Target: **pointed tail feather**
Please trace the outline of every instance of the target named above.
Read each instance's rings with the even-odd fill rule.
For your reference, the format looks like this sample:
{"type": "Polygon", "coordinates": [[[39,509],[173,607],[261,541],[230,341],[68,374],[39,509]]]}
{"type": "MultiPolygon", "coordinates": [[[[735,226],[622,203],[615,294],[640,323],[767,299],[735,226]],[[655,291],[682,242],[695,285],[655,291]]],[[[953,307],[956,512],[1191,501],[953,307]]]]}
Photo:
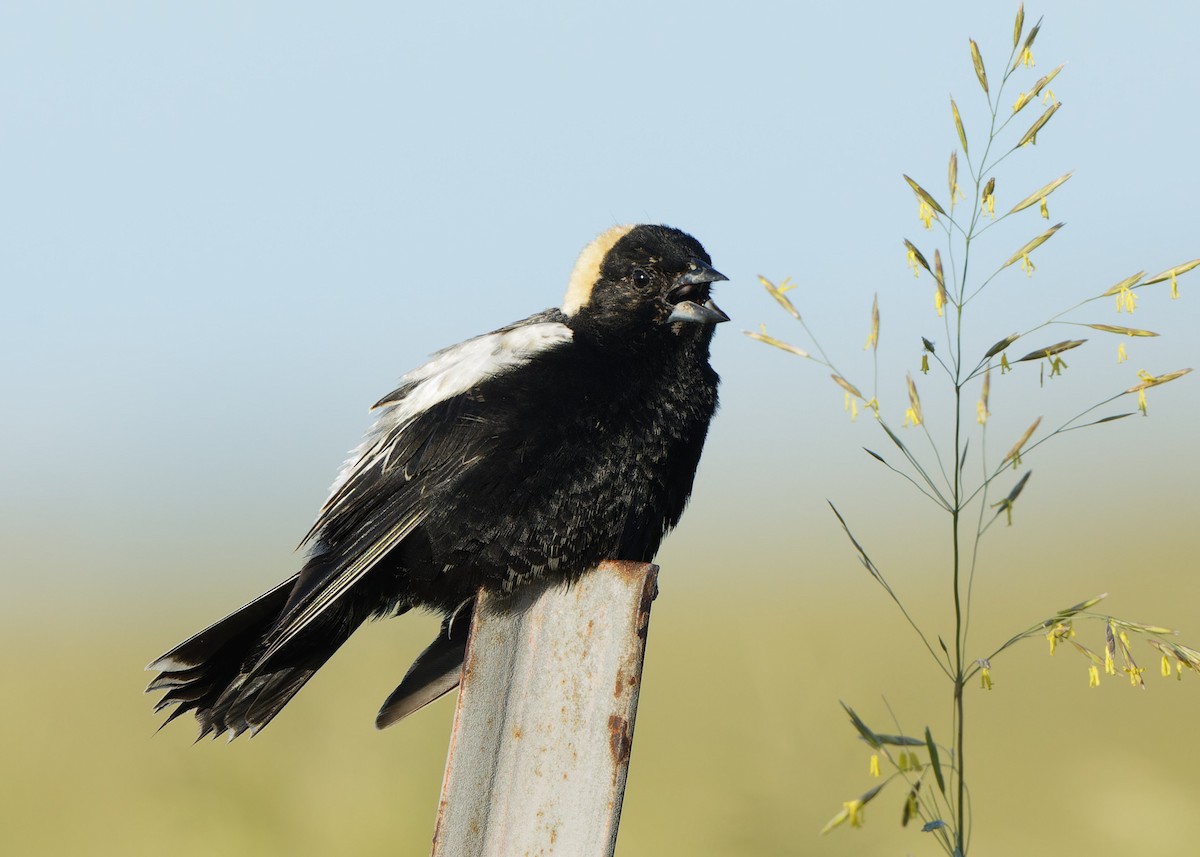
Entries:
{"type": "Polygon", "coordinates": [[[156,712],[175,705],[163,725],[190,711],[195,711],[204,729],[204,713],[210,711],[218,699],[237,678],[248,656],[258,645],[262,637],[277,619],[298,576],[296,575],[172,649],[148,665],[145,669],[161,673],[146,687],[146,692],[167,691],[155,706],[156,712]]]}
{"type": "Polygon", "coordinates": [[[443,621],[439,635],[418,657],[410,667],[399,686],[386,699],[376,718],[376,727],[382,730],[458,687],[464,658],[474,604],[473,600],[466,603],[443,621]]]}
{"type": "Polygon", "coordinates": [[[263,644],[278,624],[300,575],[296,575],[158,658],[146,668],[160,672],[148,685],[147,692],[166,691],[155,707],[156,712],[175,705],[163,725],[188,712],[193,712],[200,727],[199,738],[229,733],[231,739],[247,731],[251,736],[266,726],[367,616],[362,604],[351,601],[313,623],[306,633],[268,659],[263,658],[263,644]]]}
{"type": "Polygon", "coordinates": [[[215,737],[228,732],[231,740],[246,731],[252,736],[267,725],[315,673],[332,651],[319,663],[298,667],[286,667],[267,674],[241,674],[210,707],[196,715],[201,727],[200,737],[211,734],[215,737]]]}

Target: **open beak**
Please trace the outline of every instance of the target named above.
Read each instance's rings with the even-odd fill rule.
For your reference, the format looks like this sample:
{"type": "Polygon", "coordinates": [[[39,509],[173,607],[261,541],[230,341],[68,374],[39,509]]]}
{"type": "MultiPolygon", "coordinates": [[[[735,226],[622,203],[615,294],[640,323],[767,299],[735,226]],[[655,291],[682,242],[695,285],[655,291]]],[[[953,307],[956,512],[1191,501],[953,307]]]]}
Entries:
{"type": "Polygon", "coordinates": [[[667,296],[667,301],[675,306],[666,322],[681,322],[707,324],[715,324],[728,321],[729,317],[708,297],[708,287],[711,283],[728,280],[728,278],[697,258],[690,268],[676,279],[675,284],[667,296]]]}

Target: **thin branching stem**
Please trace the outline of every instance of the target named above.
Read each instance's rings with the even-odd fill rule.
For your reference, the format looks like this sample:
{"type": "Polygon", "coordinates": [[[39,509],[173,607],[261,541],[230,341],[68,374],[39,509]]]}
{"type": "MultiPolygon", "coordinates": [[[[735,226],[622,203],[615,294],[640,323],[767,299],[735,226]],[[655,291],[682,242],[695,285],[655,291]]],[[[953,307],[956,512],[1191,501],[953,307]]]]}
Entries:
{"type": "Polygon", "coordinates": [[[963,371],[963,332],[971,245],[982,211],[981,184],[985,173],[996,165],[988,163],[988,157],[997,134],[997,110],[1005,84],[1014,67],[1012,61],[1016,48],[1015,44],[993,102],[987,98],[991,120],[986,147],[980,161],[981,169],[975,177],[976,194],[970,228],[964,239],[964,262],[955,308],[954,367],[954,457],[951,517],[951,525],[955,627],[954,709],[954,764],[956,768],[956,808],[955,843],[958,854],[966,854],[967,819],[965,785],[965,715],[964,688],[966,677],[967,626],[962,581],[962,551],[960,541],[960,519],[965,507],[963,499],[964,485],[963,401],[965,384],[970,380],[963,371]]]}
{"type": "Polygon", "coordinates": [[[854,535],[843,517],[831,501],[829,505],[858,553],[863,564],[901,611],[905,618],[921,640],[939,667],[950,676],[949,671],[944,667],[924,633],[913,619],[900,599],[886,579],[854,535]]]}
{"type": "Polygon", "coordinates": [[[951,503],[929,476],[920,463],[887,425],[886,421],[880,418],[879,422],[881,426],[906,457],[909,462],[924,481],[929,490],[937,497],[943,506],[949,510],[951,507],[951,503]]]}
{"type": "MultiPolygon", "coordinates": [[[[978,562],[979,551],[984,529],[984,518],[987,507],[987,490],[985,484],[983,495],[979,505],[975,536],[973,542],[967,588],[967,603],[966,616],[964,622],[964,636],[968,636],[970,627],[973,589],[978,562]]],[[[986,481],[988,475],[986,450],[987,428],[985,420],[980,433],[980,444],[982,448],[979,453],[980,465],[982,476],[986,481]]]]}
{"type": "Polygon", "coordinates": [[[952,481],[943,462],[941,454],[934,439],[928,429],[927,423],[923,420],[920,427],[927,439],[936,461],[944,482],[946,483],[947,488],[952,488],[952,481]]]}
{"type": "Polygon", "coordinates": [[[892,465],[882,458],[877,458],[882,464],[890,470],[908,481],[920,492],[940,508],[949,512],[949,506],[940,498],[935,496],[930,492],[910,475],[892,465]]]}
{"type": "MultiPolygon", "coordinates": [[[[1128,393],[1122,392],[1112,396],[1085,409],[1066,421],[1052,432],[1022,448],[1019,455],[1022,460],[1036,449],[1052,439],[1062,434],[1079,429],[1091,427],[1096,423],[1081,425],[1072,425],[1088,414],[1111,403],[1128,393]]],[[[968,505],[1010,466],[1010,460],[1005,460],[993,470],[965,500],[968,505]]]]}
{"type": "MultiPolygon", "coordinates": [[[[971,41],[972,59],[990,114],[987,134],[971,157],[956,101],[952,105],[973,198],[959,194],[957,149],[951,158],[949,181],[950,203],[946,211],[926,190],[907,179],[921,201],[921,215],[928,229],[931,206],[945,238],[946,271],[935,249],[932,267],[920,264],[940,281],[937,305],[946,336],[944,347],[925,340],[921,369],[928,374],[930,355],[953,387],[952,456],[925,421],[909,375],[910,410],[930,447],[916,455],[880,414],[878,338],[873,338],[871,399],[868,403],[882,429],[908,462],[894,465],[872,450],[867,451],[949,515],[954,636],[933,635],[940,647],[935,648],[832,502],[831,507],[867,571],[891,599],[952,686],[949,702],[950,736],[936,743],[932,728],[926,725],[923,740],[905,734],[885,697],[884,702],[896,728],[896,736],[876,735],[847,707],[858,731],[897,772],[885,781],[901,780],[909,787],[904,819],[921,818],[950,857],[965,857],[972,841],[972,800],[965,776],[966,684],[981,673],[983,686],[991,688],[990,660],[1022,640],[1048,633],[1051,648],[1070,637],[1075,617],[1099,619],[1107,624],[1104,658],[1072,639],[1069,643],[1092,660],[1090,680],[1096,681],[1098,663],[1113,673],[1113,659],[1119,655],[1132,683],[1139,684],[1144,668],[1134,662],[1126,632],[1143,634],[1163,657],[1164,670],[1170,671],[1168,657],[1174,657],[1176,669],[1200,670],[1200,652],[1155,636],[1170,630],[1084,612],[1104,595],[1069,607],[1010,636],[986,658],[970,657],[973,596],[983,539],[1002,514],[1007,521],[1032,471],[1024,472],[1000,501],[992,504],[994,482],[1054,437],[1132,415],[1134,411],[1099,417],[1090,416],[1125,395],[1177,378],[1191,369],[1156,377],[1141,373],[1142,383],[1089,406],[1054,429],[1033,438],[1042,421],[1040,417],[1003,459],[989,462],[987,401],[982,395],[978,430],[968,386],[999,365],[1001,377],[1021,362],[1036,362],[1042,351],[1030,352],[1009,367],[1006,349],[1018,340],[1055,325],[1086,326],[1110,333],[1153,336],[1150,332],[1104,324],[1088,325],[1071,315],[1095,302],[1115,297],[1118,310],[1134,308],[1128,292],[1171,278],[1200,266],[1200,260],[1170,268],[1143,282],[1141,272],[989,347],[980,357],[964,354],[970,342],[966,316],[969,304],[1023,255],[1027,257],[1059,229],[1056,225],[1027,243],[1001,267],[972,279],[974,246],[987,231],[1046,196],[1070,177],[1070,172],[1033,193],[998,218],[995,213],[994,170],[1023,148],[1005,133],[1023,107],[1049,82],[1045,77],[1021,97],[1011,112],[1000,112],[1005,89],[1041,22],[1028,32],[1024,45],[1019,44],[1024,22],[1022,6],[1015,29],[1013,47],[1001,74],[989,84],[975,41],[971,41]],[[906,751],[893,748],[925,744],[931,761],[923,769],[912,766],[906,751]],[[978,481],[967,478],[968,453],[977,430],[978,481]],[[955,210],[959,198],[971,211],[955,210]],[[968,516],[974,521],[973,533],[966,531],[968,516]]],[[[814,345],[813,361],[829,368],[848,396],[863,395],[834,365],[802,318],[784,301],[814,345]]],[[[1065,366],[1057,354],[1082,343],[1071,340],[1044,347],[1054,376],[1065,366]]],[[[1058,106],[1044,111],[1019,141],[1029,143],[1058,106]]],[[[850,802],[830,826],[856,819],[850,802]]],[[[862,795],[858,807],[878,794],[881,784],[862,795]]]]}

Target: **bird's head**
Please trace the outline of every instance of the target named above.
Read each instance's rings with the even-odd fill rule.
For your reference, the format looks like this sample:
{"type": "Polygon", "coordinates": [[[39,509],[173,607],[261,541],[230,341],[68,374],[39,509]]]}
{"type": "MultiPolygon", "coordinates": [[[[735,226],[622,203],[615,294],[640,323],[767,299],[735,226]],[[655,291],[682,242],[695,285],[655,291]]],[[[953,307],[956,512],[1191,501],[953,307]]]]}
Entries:
{"type": "Polygon", "coordinates": [[[602,234],[582,251],[572,272],[562,309],[575,329],[586,329],[607,339],[618,336],[629,339],[657,338],[664,334],[699,336],[707,341],[715,324],[729,320],[710,298],[711,284],[728,279],[711,266],[711,259],[698,240],[679,230],[662,225],[615,226],[602,234]]]}

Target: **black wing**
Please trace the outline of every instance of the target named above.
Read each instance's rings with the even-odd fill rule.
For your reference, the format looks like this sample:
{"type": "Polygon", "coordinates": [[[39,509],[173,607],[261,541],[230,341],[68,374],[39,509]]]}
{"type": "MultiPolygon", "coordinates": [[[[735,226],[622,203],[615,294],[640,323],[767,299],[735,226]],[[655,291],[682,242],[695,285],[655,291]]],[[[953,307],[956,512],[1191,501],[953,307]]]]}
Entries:
{"type": "Polygon", "coordinates": [[[488,456],[493,436],[478,389],[488,380],[521,369],[539,354],[569,343],[572,334],[554,309],[440,352],[427,363],[405,377],[401,386],[377,405],[381,416],[339,476],[318,519],[304,541],[314,544],[313,556],[300,575],[277,625],[268,635],[256,672],[324,613],[340,601],[426,520],[437,507],[439,496],[488,456]]]}

